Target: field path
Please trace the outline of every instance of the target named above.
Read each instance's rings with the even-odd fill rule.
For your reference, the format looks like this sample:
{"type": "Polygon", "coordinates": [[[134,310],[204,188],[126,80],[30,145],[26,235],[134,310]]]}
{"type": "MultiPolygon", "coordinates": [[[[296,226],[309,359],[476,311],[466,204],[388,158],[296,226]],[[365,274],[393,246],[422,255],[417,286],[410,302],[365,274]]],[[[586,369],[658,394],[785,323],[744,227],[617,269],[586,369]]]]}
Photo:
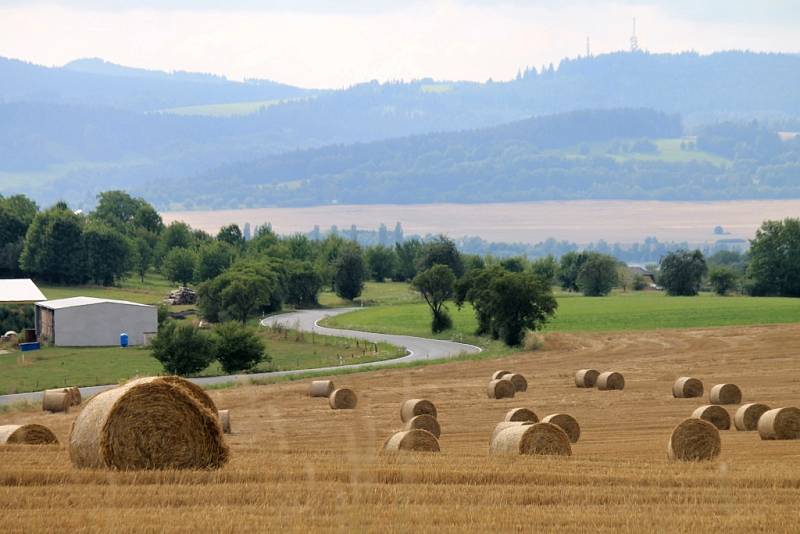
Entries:
{"type": "MultiPolygon", "coordinates": [[[[349,330],[334,329],[320,326],[316,324],[323,319],[332,316],[359,310],[361,308],[336,308],[338,309],[304,310],[268,317],[261,321],[261,326],[273,326],[280,325],[309,332],[340,337],[355,338],[372,342],[383,342],[406,348],[407,354],[401,357],[378,361],[307,369],[268,372],[242,375],[229,375],[209,377],[200,377],[188,379],[199,385],[210,385],[224,383],[242,379],[255,379],[321,371],[331,371],[344,368],[352,368],[369,367],[421,360],[453,357],[465,353],[476,353],[482,350],[477,346],[443,340],[428,339],[410,336],[382,334],[349,330]]],[[[41,402],[43,391],[4,395],[0,397],[0,405],[26,401],[33,402],[41,402]]],[[[117,386],[116,384],[84,387],[80,388],[81,394],[85,398],[117,386]]]]}

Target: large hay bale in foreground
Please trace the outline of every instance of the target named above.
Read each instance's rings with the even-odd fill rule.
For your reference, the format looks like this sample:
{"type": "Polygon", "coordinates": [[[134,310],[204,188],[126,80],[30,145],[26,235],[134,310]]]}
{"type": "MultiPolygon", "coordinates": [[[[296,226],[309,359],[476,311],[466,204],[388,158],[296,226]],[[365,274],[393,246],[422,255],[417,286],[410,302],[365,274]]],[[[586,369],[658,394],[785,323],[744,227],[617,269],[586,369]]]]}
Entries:
{"type": "Polygon", "coordinates": [[[406,422],[419,415],[429,415],[435,418],[437,417],[437,410],[435,406],[431,401],[424,399],[410,399],[403,402],[400,412],[401,421],[406,422]]]}
{"type": "Polygon", "coordinates": [[[216,405],[207,393],[199,385],[178,376],[164,376],[160,378],[164,381],[184,388],[194,399],[213,413],[217,411],[216,405]]]}
{"type": "Polygon", "coordinates": [[[596,385],[599,390],[620,390],[624,389],[625,381],[623,375],[617,372],[609,371],[600,374],[597,379],[596,385]]]}
{"type": "Polygon", "coordinates": [[[412,429],[398,432],[389,437],[384,444],[384,450],[390,452],[412,451],[413,452],[440,452],[439,444],[437,439],[434,435],[427,431],[422,429],[412,429]]]}
{"type": "Polygon", "coordinates": [[[513,398],[516,390],[512,382],[503,378],[501,379],[497,379],[490,381],[487,387],[487,396],[491,399],[513,398]]]}
{"type": "Polygon", "coordinates": [[[80,468],[108,468],[124,470],[149,469],[198,469],[219,468],[227,462],[229,454],[218,415],[196,400],[180,382],[159,377],[152,377],[134,380],[114,389],[100,393],[88,402],[73,423],[69,441],[69,453],[73,464],[80,468]]]}
{"type": "Polygon", "coordinates": [[[495,371],[492,375],[491,380],[496,380],[501,378],[507,375],[511,374],[511,372],[506,370],[497,370],[499,371],[495,371]]]}
{"type": "Polygon", "coordinates": [[[332,409],[354,409],[357,404],[357,397],[354,391],[348,388],[339,388],[332,392],[329,397],[329,404],[332,409]]]}
{"type": "Polygon", "coordinates": [[[721,441],[719,431],[713,424],[701,419],[689,418],[680,423],[673,431],[667,445],[667,451],[669,460],[692,461],[711,460],[721,453],[721,441]]]}
{"type": "Polygon", "coordinates": [[[45,390],[43,395],[42,406],[43,411],[47,411],[53,413],[68,412],[73,396],[65,389],[45,390]]]}
{"type": "Polygon", "coordinates": [[[510,373],[510,374],[503,376],[502,379],[509,380],[514,386],[516,392],[523,392],[527,390],[528,386],[527,381],[523,375],[518,373],[510,373]]]}
{"type": "Polygon", "coordinates": [[[728,430],[731,426],[731,419],[729,414],[726,409],[721,406],[715,405],[705,405],[697,408],[692,414],[691,418],[701,419],[709,422],[715,426],[718,430],[728,430]]]}
{"type": "Polygon", "coordinates": [[[35,424],[28,424],[24,425],[6,425],[0,426],[0,444],[31,444],[35,445],[42,444],[57,444],[58,440],[51,430],[43,425],[35,424]]]}
{"type": "Polygon", "coordinates": [[[532,410],[525,408],[513,408],[507,412],[504,418],[504,422],[538,422],[539,420],[538,416],[532,410]]]}
{"type": "Polygon", "coordinates": [[[420,429],[428,431],[438,439],[441,434],[441,427],[436,417],[428,414],[421,414],[412,418],[405,423],[404,430],[420,429]]]}
{"type": "Polygon", "coordinates": [[[529,424],[522,423],[507,427],[499,432],[491,442],[490,451],[495,454],[521,454],[530,455],[534,454],[571,456],[571,447],[569,438],[561,428],[553,424],[541,422],[529,424]]]}
{"type": "Polygon", "coordinates": [[[559,413],[549,415],[543,418],[542,422],[554,424],[561,428],[566,433],[569,438],[571,443],[575,443],[579,440],[581,432],[579,424],[575,418],[567,414],[559,413]]]}
{"type": "Polygon", "coordinates": [[[770,410],[764,413],[758,420],[758,429],[761,439],[768,440],[779,440],[800,439],[800,409],[793,407],[784,407],[770,410]]]}
{"type": "Polygon", "coordinates": [[[311,397],[329,397],[331,393],[336,389],[332,380],[315,380],[310,383],[309,388],[308,395],[311,397]]]}
{"type": "Polygon", "coordinates": [[[718,384],[713,386],[710,392],[710,402],[713,404],[737,404],[741,403],[742,395],[740,388],[734,384],[718,384]]]}
{"type": "Polygon", "coordinates": [[[227,434],[231,434],[231,430],[230,411],[228,410],[219,410],[218,415],[223,431],[223,433],[227,434]]]}
{"type": "Polygon", "coordinates": [[[582,369],[577,371],[575,375],[575,381],[576,387],[581,388],[593,388],[600,374],[597,370],[593,369],[582,369]]]}
{"type": "Polygon", "coordinates": [[[734,414],[734,424],[737,430],[742,431],[757,431],[759,418],[766,412],[770,410],[770,407],[766,405],[758,403],[750,403],[741,406],[734,414]]]}
{"type": "Polygon", "coordinates": [[[672,390],[673,396],[676,398],[692,398],[701,397],[704,392],[703,382],[696,378],[690,377],[680,377],[674,382],[672,390]]]}

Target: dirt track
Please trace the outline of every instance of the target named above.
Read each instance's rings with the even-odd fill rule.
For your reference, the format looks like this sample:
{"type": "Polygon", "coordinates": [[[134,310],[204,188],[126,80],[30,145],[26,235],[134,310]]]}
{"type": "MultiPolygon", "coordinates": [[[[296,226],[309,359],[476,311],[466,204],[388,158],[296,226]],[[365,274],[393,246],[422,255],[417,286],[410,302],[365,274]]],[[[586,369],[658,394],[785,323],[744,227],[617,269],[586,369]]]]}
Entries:
{"type": "MultiPolygon", "coordinates": [[[[461,362],[404,370],[385,370],[335,378],[337,384],[352,386],[359,394],[359,408],[353,412],[329,410],[326,400],[305,398],[305,383],[250,387],[211,392],[219,407],[233,410],[232,463],[220,472],[112,473],[73,470],[64,446],[42,448],[0,447],[0,506],[4,530],[74,529],[85,525],[98,530],[158,529],[166,524],[181,530],[356,530],[389,531],[414,529],[448,531],[489,529],[679,531],[727,528],[772,531],[795,531],[800,492],[800,441],[762,442],[755,433],[723,431],[723,453],[718,461],[695,465],[668,463],[664,450],[671,428],[705,400],[671,398],[672,381],[688,373],[704,380],[707,392],[717,382],[735,382],[743,389],[744,402],[759,401],[773,406],[800,405],[800,325],[593,335],[550,334],[545,350],[497,360],[461,362]],[[529,406],[541,417],[554,412],[567,412],[579,420],[583,434],[570,459],[492,457],[487,455],[488,436],[509,408],[529,406]],[[400,425],[399,406],[402,399],[423,396],[437,403],[442,430],[442,454],[394,457],[377,454],[383,440],[400,425]],[[487,400],[484,389],[490,373],[501,367],[523,373],[529,379],[529,389],[512,400],[487,400]],[[626,375],[626,389],[618,393],[576,389],[573,382],[573,370],[584,367],[616,370],[626,375]]],[[[0,424],[27,421],[49,424],[65,442],[73,415],[0,414],[0,424]]]]}

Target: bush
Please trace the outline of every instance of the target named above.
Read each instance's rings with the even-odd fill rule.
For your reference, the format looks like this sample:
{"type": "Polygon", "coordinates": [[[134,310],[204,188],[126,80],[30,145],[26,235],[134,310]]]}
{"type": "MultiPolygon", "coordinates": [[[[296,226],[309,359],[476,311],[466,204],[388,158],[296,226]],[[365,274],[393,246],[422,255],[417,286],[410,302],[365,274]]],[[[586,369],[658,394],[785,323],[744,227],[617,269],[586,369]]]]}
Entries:
{"type": "Polygon", "coordinates": [[[736,288],[738,280],[738,276],[736,272],[729,267],[721,266],[713,267],[709,274],[709,283],[716,294],[723,296],[736,288]]]}
{"type": "Polygon", "coordinates": [[[334,285],[336,294],[341,298],[348,300],[352,300],[361,295],[366,274],[365,264],[360,248],[345,249],[336,261],[334,269],[334,285]]]}
{"type": "Polygon", "coordinates": [[[584,262],[579,271],[577,278],[577,285],[585,296],[604,296],[609,294],[613,288],[618,283],[617,262],[613,257],[597,253],[590,253],[588,259],[584,262]]]}
{"type": "Polygon", "coordinates": [[[213,337],[216,358],[225,372],[229,374],[252,369],[263,361],[271,361],[270,357],[265,353],[265,347],[263,342],[252,329],[240,325],[234,322],[227,322],[218,326],[215,330],[213,337]]]}
{"type": "Polygon", "coordinates": [[[169,319],[163,324],[151,345],[153,357],[160,362],[168,373],[179,375],[188,375],[195,374],[205,369],[214,359],[215,355],[214,344],[208,335],[193,325],[185,323],[181,324],[169,319]]]}
{"type": "Polygon", "coordinates": [[[703,277],[707,271],[707,266],[703,254],[698,249],[692,252],[681,250],[666,255],[662,260],[659,273],[659,284],[664,287],[668,295],[675,296],[693,296],[698,294],[703,277]]]}

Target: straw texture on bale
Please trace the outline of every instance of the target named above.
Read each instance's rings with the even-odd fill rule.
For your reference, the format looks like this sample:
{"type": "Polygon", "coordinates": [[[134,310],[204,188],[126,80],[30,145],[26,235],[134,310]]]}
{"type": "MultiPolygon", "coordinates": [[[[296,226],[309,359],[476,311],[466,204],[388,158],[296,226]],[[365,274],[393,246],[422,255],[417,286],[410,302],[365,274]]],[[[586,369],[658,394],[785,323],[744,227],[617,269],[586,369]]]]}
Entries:
{"type": "Polygon", "coordinates": [[[66,389],[70,397],[70,406],[79,406],[82,402],[82,396],[79,387],[71,387],[66,389]]]}
{"type": "Polygon", "coordinates": [[[491,379],[496,380],[501,378],[507,375],[511,374],[511,372],[506,370],[499,370],[494,372],[491,379]]]}
{"type": "Polygon", "coordinates": [[[424,452],[440,452],[439,444],[437,439],[434,435],[427,431],[422,429],[413,429],[404,431],[398,432],[389,437],[384,444],[384,450],[395,452],[405,451],[424,452]]]}
{"type": "Polygon", "coordinates": [[[599,390],[621,390],[624,388],[625,382],[623,375],[617,372],[608,371],[600,374],[597,379],[596,385],[599,390]]]}
{"type": "Polygon", "coordinates": [[[178,376],[162,376],[161,379],[166,382],[184,388],[191,397],[212,412],[212,413],[217,411],[217,407],[210,397],[201,387],[194,383],[178,376]]]}
{"type": "Polygon", "coordinates": [[[420,429],[428,431],[438,439],[441,434],[441,428],[439,422],[434,416],[426,414],[422,414],[412,418],[405,423],[404,430],[420,429]]]}
{"type": "Polygon", "coordinates": [[[212,412],[199,402],[178,381],[155,377],[132,380],[122,386],[100,393],[88,402],[73,423],[69,441],[69,453],[73,464],[80,468],[108,468],[124,470],[149,469],[190,469],[219,468],[228,461],[229,451],[223,439],[223,432],[217,412],[212,412]]]}
{"type": "Polygon", "coordinates": [[[223,431],[223,433],[227,434],[231,434],[231,430],[230,411],[228,410],[219,410],[218,414],[223,431]]]}
{"type": "Polygon", "coordinates": [[[525,408],[515,408],[508,411],[505,416],[504,421],[507,422],[538,422],[539,420],[537,415],[532,410],[525,408]]]}
{"type": "Polygon", "coordinates": [[[490,451],[495,454],[554,455],[571,456],[571,447],[569,439],[565,432],[558,426],[548,423],[541,422],[530,424],[518,424],[504,429],[495,436],[491,443],[490,451]]]}
{"type": "Polygon", "coordinates": [[[329,404],[332,409],[354,409],[357,404],[357,397],[354,391],[348,388],[339,388],[332,392],[329,397],[329,404]]]}
{"type": "Polygon", "coordinates": [[[767,440],[789,440],[800,439],[800,409],[793,407],[784,407],[770,410],[764,413],[758,420],[758,431],[762,439],[767,440]]]}
{"type": "Polygon", "coordinates": [[[577,371],[575,375],[575,381],[576,387],[583,388],[593,388],[600,374],[597,370],[593,369],[582,369],[577,371]]]}
{"type": "Polygon", "coordinates": [[[562,429],[567,435],[571,443],[575,443],[579,440],[581,431],[579,424],[575,418],[567,414],[558,413],[549,415],[543,418],[542,422],[554,424],[562,429]]]}
{"type": "Polygon", "coordinates": [[[737,430],[742,431],[756,431],[758,427],[758,422],[761,416],[766,412],[770,410],[770,407],[766,405],[758,403],[751,403],[740,406],[734,414],[734,424],[737,430]]]}
{"type": "Polygon", "coordinates": [[[401,421],[406,422],[419,415],[429,415],[435,418],[437,417],[437,410],[435,406],[431,401],[424,399],[409,399],[402,403],[400,413],[401,421]]]}
{"type": "Polygon", "coordinates": [[[527,381],[524,376],[518,373],[511,373],[501,378],[503,379],[511,381],[514,386],[516,392],[523,392],[527,390],[528,386],[527,381]]]}
{"type": "Polygon", "coordinates": [[[516,390],[512,382],[503,378],[501,379],[497,379],[490,381],[487,387],[487,394],[489,398],[494,399],[513,398],[516,390]]]}
{"type": "Polygon", "coordinates": [[[672,390],[674,398],[692,398],[701,397],[704,392],[704,387],[701,380],[691,377],[680,377],[674,382],[672,390]]]}
{"type": "Polygon", "coordinates": [[[489,443],[491,444],[500,432],[508,428],[524,425],[531,425],[539,421],[504,421],[497,424],[494,429],[490,438],[489,443]]]}
{"type": "Polygon", "coordinates": [[[667,445],[667,451],[669,460],[693,461],[711,460],[719,455],[721,451],[721,441],[719,431],[713,424],[701,419],[689,418],[680,423],[673,431],[667,445]]]}
{"type": "Polygon", "coordinates": [[[43,411],[48,411],[53,413],[64,412],[68,412],[73,396],[65,389],[60,389],[58,390],[45,390],[43,396],[42,407],[43,411]]]}
{"type": "Polygon", "coordinates": [[[329,397],[335,388],[333,381],[329,380],[315,380],[310,383],[308,395],[311,397],[329,397]]]}
{"type": "Polygon", "coordinates": [[[721,406],[717,405],[705,405],[699,407],[693,412],[691,417],[707,421],[715,426],[718,430],[728,430],[731,426],[731,419],[727,410],[721,406]]]}
{"type": "Polygon", "coordinates": [[[710,402],[714,404],[741,404],[742,396],[741,390],[734,384],[718,384],[713,386],[710,392],[710,402]]]}
{"type": "Polygon", "coordinates": [[[0,426],[0,444],[31,444],[35,445],[42,444],[57,444],[58,440],[51,430],[43,425],[35,424],[28,424],[24,425],[6,425],[0,426]]]}

